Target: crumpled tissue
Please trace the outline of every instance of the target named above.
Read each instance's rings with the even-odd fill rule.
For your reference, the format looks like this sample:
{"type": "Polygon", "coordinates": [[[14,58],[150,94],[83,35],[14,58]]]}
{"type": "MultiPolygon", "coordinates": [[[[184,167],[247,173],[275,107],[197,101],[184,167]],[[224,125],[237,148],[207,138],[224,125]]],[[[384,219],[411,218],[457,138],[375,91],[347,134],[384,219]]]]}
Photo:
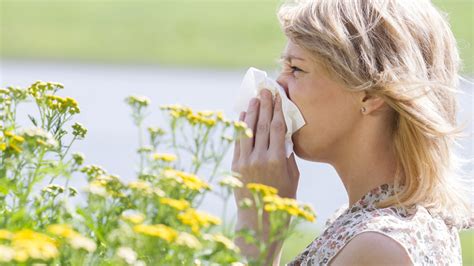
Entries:
{"type": "Polygon", "coordinates": [[[263,89],[267,89],[272,92],[274,99],[277,93],[280,95],[282,102],[282,108],[287,129],[285,140],[286,155],[288,159],[293,151],[292,134],[305,125],[304,119],[301,113],[297,107],[287,96],[284,89],[274,80],[268,77],[266,72],[252,67],[247,70],[247,71],[242,81],[239,93],[233,110],[238,113],[246,111],[250,100],[255,97],[259,98],[259,92],[263,89]]]}

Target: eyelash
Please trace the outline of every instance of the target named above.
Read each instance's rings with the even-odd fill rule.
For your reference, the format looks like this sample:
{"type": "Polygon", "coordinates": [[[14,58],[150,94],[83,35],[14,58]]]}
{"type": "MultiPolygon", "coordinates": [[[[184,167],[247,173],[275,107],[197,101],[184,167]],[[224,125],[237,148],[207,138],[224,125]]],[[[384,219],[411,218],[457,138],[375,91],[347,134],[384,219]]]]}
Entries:
{"type": "Polygon", "coordinates": [[[293,74],[297,71],[303,71],[301,69],[295,66],[290,66],[291,70],[291,71],[293,74]]]}

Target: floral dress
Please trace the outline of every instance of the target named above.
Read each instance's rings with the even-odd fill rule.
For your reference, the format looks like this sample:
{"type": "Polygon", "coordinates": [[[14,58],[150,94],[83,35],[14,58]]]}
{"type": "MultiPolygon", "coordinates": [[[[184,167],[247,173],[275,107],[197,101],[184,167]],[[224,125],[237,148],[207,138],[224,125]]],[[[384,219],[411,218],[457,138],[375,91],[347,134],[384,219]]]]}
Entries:
{"type": "Polygon", "coordinates": [[[420,205],[407,209],[400,207],[390,207],[378,209],[374,207],[375,203],[395,194],[395,190],[393,184],[384,184],[371,190],[350,208],[345,204],[340,208],[327,220],[325,229],[322,234],[306,247],[303,252],[291,261],[287,266],[320,265],[328,265],[341,249],[355,236],[364,232],[377,232],[387,236],[399,243],[406,251],[414,265],[462,265],[460,241],[458,230],[473,228],[474,224],[472,220],[457,228],[438,215],[431,214],[427,209],[420,205]]]}

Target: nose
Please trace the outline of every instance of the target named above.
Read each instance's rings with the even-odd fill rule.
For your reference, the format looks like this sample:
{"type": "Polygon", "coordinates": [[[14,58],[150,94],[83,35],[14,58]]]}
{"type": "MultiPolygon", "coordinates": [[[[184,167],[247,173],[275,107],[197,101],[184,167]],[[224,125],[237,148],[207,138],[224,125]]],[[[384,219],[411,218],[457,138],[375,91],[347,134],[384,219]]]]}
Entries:
{"type": "Polygon", "coordinates": [[[278,80],[276,80],[279,85],[282,86],[285,91],[286,94],[288,98],[290,98],[289,93],[288,84],[287,79],[283,73],[280,73],[280,74],[277,79],[278,80]]]}

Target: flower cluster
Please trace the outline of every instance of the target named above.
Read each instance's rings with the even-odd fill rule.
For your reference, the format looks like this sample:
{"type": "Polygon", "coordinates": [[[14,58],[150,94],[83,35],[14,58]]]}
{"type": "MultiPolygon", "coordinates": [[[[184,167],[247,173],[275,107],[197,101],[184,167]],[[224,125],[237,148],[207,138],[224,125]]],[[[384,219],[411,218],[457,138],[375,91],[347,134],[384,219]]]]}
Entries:
{"type": "Polygon", "coordinates": [[[126,98],[126,102],[131,106],[135,107],[136,108],[140,108],[147,107],[151,102],[149,98],[143,96],[139,96],[133,95],[135,96],[130,96],[126,98]]]}
{"type": "Polygon", "coordinates": [[[173,105],[164,105],[160,107],[163,110],[168,111],[171,116],[176,119],[184,118],[186,120],[192,125],[203,125],[208,127],[212,127],[219,123],[227,127],[231,125],[231,121],[226,118],[222,112],[218,111],[217,112],[213,111],[201,111],[195,112],[189,107],[175,104],[173,105]]]}
{"type": "Polygon", "coordinates": [[[301,207],[298,202],[294,199],[290,198],[283,198],[276,195],[268,195],[263,197],[264,204],[264,210],[268,212],[282,211],[287,213],[292,216],[298,216],[303,218],[311,222],[315,221],[316,216],[315,215],[308,205],[304,205],[304,207],[301,207]]]}
{"type": "Polygon", "coordinates": [[[0,240],[4,243],[0,245],[0,262],[12,262],[23,263],[29,260],[40,260],[47,261],[52,259],[58,257],[59,253],[57,240],[47,235],[33,231],[29,229],[25,229],[15,232],[11,232],[0,228],[0,240]]]}
{"type": "MultiPolygon", "coordinates": [[[[64,87],[60,83],[37,81],[26,89],[11,87],[0,90],[0,227],[0,264],[83,265],[220,265],[243,266],[242,261],[248,260],[250,265],[261,265],[252,258],[244,258],[233,241],[239,234],[230,229],[227,219],[226,205],[234,189],[242,189],[244,185],[238,174],[220,170],[220,166],[232,142],[244,135],[251,137],[252,133],[244,122],[226,120],[222,112],[206,111],[194,111],[187,107],[175,105],[161,107],[171,116],[169,128],[147,127],[148,138],[143,138],[143,124],[150,101],[147,97],[131,96],[125,100],[132,108],[132,118],[139,132],[138,153],[140,159],[135,178],[126,183],[100,166],[92,164],[83,165],[86,159],[82,153],[75,152],[68,154],[75,140],[86,138],[87,130],[82,124],[70,120],[80,111],[77,103],[73,98],[57,96],[56,92],[64,87]],[[28,115],[32,127],[20,127],[16,120],[18,103],[31,102],[37,106],[38,115],[28,115]],[[199,209],[201,202],[210,191],[224,203],[222,218],[199,209]],[[87,186],[79,191],[70,185],[72,176],[86,178],[87,186]],[[76,204],[70,200],[75,197],[82,202],[76,204]],[[216,190],[211,188],[215,183],[219,184],[216,190]],[[217,176],[224,176],[215,182],[217,176]],[[71,125],[72,130],[64,130],[71,125]]],[[[247,185],[259,203],[260,212],[267,211],[277,222],[283,214],[310,220],[313,216],[309,206],[301,206],[291,200],[277,197],[277,189],[260,184],[251,183],[247,185]]],[[[260,246],[262,253],[270,247],[260,246]]]]}
{"type": "Polygon", "coordinates": [[[197,191],[206,190],[210,190],[211,188],[209,184],[202,180],[198,177],[196,175],[184,172],[171,169],[166,169],[163,174],[163,178],[169,179],[174,181],[185,186],[187,189],[197,191]]]}
{"type": "Polygon", "coordinates": [[[24,138],[26,144],[27,143],[33,150],[33,147],[38,146],[43,147],[49,149],[54,149],[58,147],[58,141],[53,137],[51,133],[47,132],[41,128],[37,127],[32,127],[34,128],[30,128],[20,131],[20,135],[24,138]]]}
{"type": "Polygon", "coordinates": [[[60,113],[68,113],[71,115],[79,113],[80,111],[78,104],[73,98],[68,97],[64,98],[57,95],[46,95],[45,98],[46,103],[48,107],[52,110],[58,111],[60,113]]]}
{"type": "Polygon", "coordinates": [[[158,237],[168,242],[172,242],[177,236],[178,235],[177,231],[172,228],[162,224],[148,225],[140,224],[133,227],[133,228],[135,232],[150,236],[157,237],[158,237]]]}
{"type": "Polygon", "coordinates": [[[249,183],[245,186],[251,191],[252,191],[263,194],[265,196],[271,195],[275,195],[279,192],[278,191],[276,188],[262,184],[256,183],[249,183]]]}
{"type": "Polygon", "coordinates": [[[22,145],[25,141],[24,137],[21,136],[13,133],[14,132],[8,131],[4,131],[3,133],[4,137],[0,136],[0,151],[4,151],[11,150],[13,154],[18,154],[22,152],[23,150],[22,145]]]}
{"type": "Polygon", "coordinates": [[[60,83],[54,82],[49,82],[37,81],[31,85],[27,90],[27,92],[37,100],[41,100],[45,95],[48,92],[55,92],[60,89],[64,89],[64,85],[60,83]]]}
{"type": "Polygon", "coordinates": [[[191,208],[190,208],[185,211],[186,212],[181,213],[178,215],[178,219],[184,224],[190,226],[191,230],[195,233],[198,234],[203,226],[205,228],[210,226],[211,225],[217,225],[221,224],[221,220],[219,218],[204,212],[199,211],[191,208]]]}
{"type": "Polygon", "coordinates": [[[72,248],[77,249],[82,249],[88,252],[94,252],[97,248],[96,244],[93,240],[83,236],[73,229],[71,225],[67,224],[54,224],[47,227],[47,231],[52,234],[66,241],[72,248]]]}
{"type": "Polygon", "coordinates": [[[83,139],[87,133],[87,128],[86,128],[80,123],[77,122],[72,125],[73,133],[73,135],[80,139],[83,139]]]}
{"type": "Polygon", "coordinates": [[[153,154],[152,155],[152,159],[156,161],[171,162],[175,161],[177,159],[176,155],[167,153],[155,153],[153,154]]]}

